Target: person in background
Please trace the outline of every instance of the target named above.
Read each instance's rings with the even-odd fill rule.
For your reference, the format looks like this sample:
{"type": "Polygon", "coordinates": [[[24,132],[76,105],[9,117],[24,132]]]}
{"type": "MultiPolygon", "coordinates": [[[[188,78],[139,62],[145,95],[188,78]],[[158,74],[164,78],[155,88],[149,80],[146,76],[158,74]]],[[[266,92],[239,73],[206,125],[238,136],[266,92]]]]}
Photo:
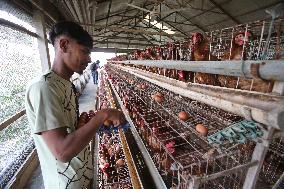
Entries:
{"type": "Polygon", "coordinates": [[[100,61],[98,60],[92,64],[90,68],[91,70],[92,75],[94,84],[98,84],[98,72],[100,61]]]}
{"type": "Polygon", "coordinates": [[[55,49],[55,56],[52,68],[41,76],[33,80],[27,88],[25,107],[40,162],[44,183],[46,189],[74,189],[85,188],[90,185],[93,173],[92,168],[92,157],[89,144],[100,126],[107,120],[113,121],[114,125],[118,125],[124,123],[125,119],[121,111],[113,109],[105,109],[97,111],[95,115],[90,119],[82,119],[79,115],[79,107],[77,99],[75,95],[75,89],[70,79],[74,72],[82,74],[91,60],[90,55],[90,51],[93,47],[93,42],[91,36],[80,26],[73,22],[64,21],[66,22],[60,22],[54,25],[49,35],[51,41],[55,49]]]}

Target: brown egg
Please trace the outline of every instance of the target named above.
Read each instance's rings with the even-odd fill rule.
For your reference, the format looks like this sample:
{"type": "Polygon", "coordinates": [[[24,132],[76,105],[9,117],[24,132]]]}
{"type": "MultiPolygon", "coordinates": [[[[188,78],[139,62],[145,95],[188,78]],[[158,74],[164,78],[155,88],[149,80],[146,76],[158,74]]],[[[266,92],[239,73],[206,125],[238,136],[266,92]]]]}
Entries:
{"type": "Polygon", "coordinates": [[[163,100],[164,99],[160,96],[155,95],[154,98],[155,101],[159,103],[161,103],[163,100]]]}
{"type": "Polygon", "coordinates": [[[118,145],[116,145],[115,148],[115,152],[118,153],[121,151],[121,147],[118,145]]]}
{"type": "Polygon", "coordinates": [[[130,84],[134,84],[134,80],[130,80],[130,84]]]}
{"type": "Polygon", "coordinates": [[[107,120],[103,123],[105,126],[109,126],[113,124],[111,120],[107,120]]]}
{"type": "Polygon", "coordinates": [[[125,162],[123,159],[119,159],[116,161],[116,165],[119,167],[120,167],[124,166],[125,162]]]}
{"type": "Polygon", "coordinates": [[[137,84],[137,86],[135,86],[139,89],[142,89],[142,85],[141,84],[137,84]]]}
{"type": "Polygon", "coordinates": [[[142,84],[141,87],[141,89],[146,89],[147,87],[147,85],[146,84],[142,84]]]}
{"type": "Polygon", "coordinates": [[[208,128],[202,124],[197,124],[196,127],[196,131],[200,133],[202,136],[206,136],[208,133],[208,128]]]}
{"type": "Polygon", "coordinates": [[[113,156],[114,155],[114,151],[113,148],[108,148],[108,152],[109,156],[113,156]]]}
{"type": "Polygon", "coordinates": [[[159,92],[158,92],[154,95],[161,97],[163,97],[163,94],[159,92]]]}
{"type": "Polygon", "coordinates": [[[188,120],[189,116],[189,114],[187,112],[183,111],[181,112],[179,112],[178,116],[181,120],[185,121],[188,120]]]}

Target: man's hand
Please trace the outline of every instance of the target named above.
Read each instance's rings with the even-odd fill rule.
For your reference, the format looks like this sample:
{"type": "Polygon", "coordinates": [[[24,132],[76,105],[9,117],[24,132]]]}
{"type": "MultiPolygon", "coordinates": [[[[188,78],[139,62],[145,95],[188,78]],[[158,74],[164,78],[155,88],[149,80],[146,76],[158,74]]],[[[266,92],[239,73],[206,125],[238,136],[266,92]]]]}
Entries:
{"type": "Polygon", "coordinates": [[[85,125],[89,120],[89,118],[87,112],[82,112],[79,118],[78,123],[78,128],[79,128],[85,125]]]}

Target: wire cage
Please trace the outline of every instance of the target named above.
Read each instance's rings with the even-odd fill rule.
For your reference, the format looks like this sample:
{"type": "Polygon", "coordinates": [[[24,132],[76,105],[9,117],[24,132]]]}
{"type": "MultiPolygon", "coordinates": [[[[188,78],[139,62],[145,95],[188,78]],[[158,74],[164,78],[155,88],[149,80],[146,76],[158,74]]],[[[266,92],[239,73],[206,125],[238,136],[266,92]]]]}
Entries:
{"type": "MultiPolygon", "coordinates": [[[[188,59],[178,59],[173,57],[173,59],[164,59],[167,60],[176,60],[199,61],[223,61],[229,64],[231,60],[280,60],[284,59],[284,42],[283,18],[276,19],[269,19],[236,26],[208,32],[202,37],[204,39],[201,45],[192,47],[188,44],[193,44],[193,40],[191,39],[181,48],[180,57],[186,56],[188,59]],[[183,56],[182,52],[187,53],[183,56]],[[195,56],[198,58],[191,58],[195,56]]],[[[274,82],[255,77],[252,79],[246,78],[243,76],[235,77],[237,76],[228,76],[217,74],[212,74],[200,72],[196,72],[162,68],[153,66],[131,65],[137,68],[162,75],[179,80],[194,83],[224,87],[228,88],[239,89],[247,91],[254,91],[264,93],[271,93],[273,88],[274,82]]]]}
{"type": "Polygon", "coordinates": [[[239,144],[238,142],[226,141],[219,145],[209,143],[206,136],[211,135],[232,125],[243,120],[241,117],[187,98],[181,96],[165,90],[150,83],[120,70],[111,69],[107,72],[112,76],[112,81],[118,93],[129,113],[139,134],[151,156],[155,164],[168,187],[188,188],[190,186],[198,186],[201,188],[211,187],[218,188],[241,188],[243,184],[246,173],[246,169],[252,166],[251,158],[255,143],[253,140],[248,140],[243,144],[239,144]],[[195,127],[199,124],[205,125],[207,130],[205,134],[197,131],[195,127]],[[178,115],[182,110],[189,113],[187,120],[182,121],[178,115]],[[153,97],[158,93],[162,94],[162,101],[156,102],[153,97]]]}
{"type": "Polygon", "coordinates": [[[284,187],[284,174],[283,176],[284,170],[284,137],[279,137],[281,138],[274,138],[271,143],[269,147],[269,149],[265,157],[264,162],[261,169],[260,176],[260,180],[262,184],[274,189],[279,189],[284,187]]]}
{"type": "MultiPolygon", "coordinates": [[[[127,162],[123,150],[120,135],[115,132],[101,132],[99,134],[98,141],[99,145],[98,150],[97,179],[97,183],[98,188],[109,189],[119,189],[123,188],[124,189],[133,188],[131,180],[127,162]]],[[[100,83],[99,94],[108,94],[106,95],[99,95],[99,106],[103,108],[111,107],[110,102],[110,95],[105,86],[105,79],[102,79],[100,83]]]]}
{"type": "Polygon", "coordinates": [[[99,139],[100,146],[99,147],[99,161],[98,168],[99,166],[98,175],[98,182],[99,188],[132,188],[129,172],[122,149],[120,139],[118,134],[116,133],[103,133],[105,134],[100,134],[99,139]]]}

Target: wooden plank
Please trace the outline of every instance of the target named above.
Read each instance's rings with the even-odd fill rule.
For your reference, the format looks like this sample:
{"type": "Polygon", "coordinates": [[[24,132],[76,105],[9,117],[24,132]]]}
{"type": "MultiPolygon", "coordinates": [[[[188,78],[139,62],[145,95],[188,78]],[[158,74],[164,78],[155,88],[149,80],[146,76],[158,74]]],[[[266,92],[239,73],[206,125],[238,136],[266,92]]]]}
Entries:
{"type": "Polygon", "coordinates": [[[36,33],[32,32],[27,29],[26,28],[14,23],[4,19],[0,18],[0,25],[3,25],[16,30],[26,34],[30,35],[34,37],[38,37],[38,35],[36,33]]]}
{"type": "Polygon", "coordinates": [[[25,162],[7,186],[7,188],[16,189],[24,189],[32,175],[35,169],[39,166],[39,162],[36,150],[34,149],[25,162]]]}
{"type": "Polygon", "coordinates": [[[24,115],[25,115],[26,111],[27,110],[23,110],[19,112],[14,115],[6,120],[0,124],[0,131],[7,127],[17,120],[18,119],[24,115]]]}

